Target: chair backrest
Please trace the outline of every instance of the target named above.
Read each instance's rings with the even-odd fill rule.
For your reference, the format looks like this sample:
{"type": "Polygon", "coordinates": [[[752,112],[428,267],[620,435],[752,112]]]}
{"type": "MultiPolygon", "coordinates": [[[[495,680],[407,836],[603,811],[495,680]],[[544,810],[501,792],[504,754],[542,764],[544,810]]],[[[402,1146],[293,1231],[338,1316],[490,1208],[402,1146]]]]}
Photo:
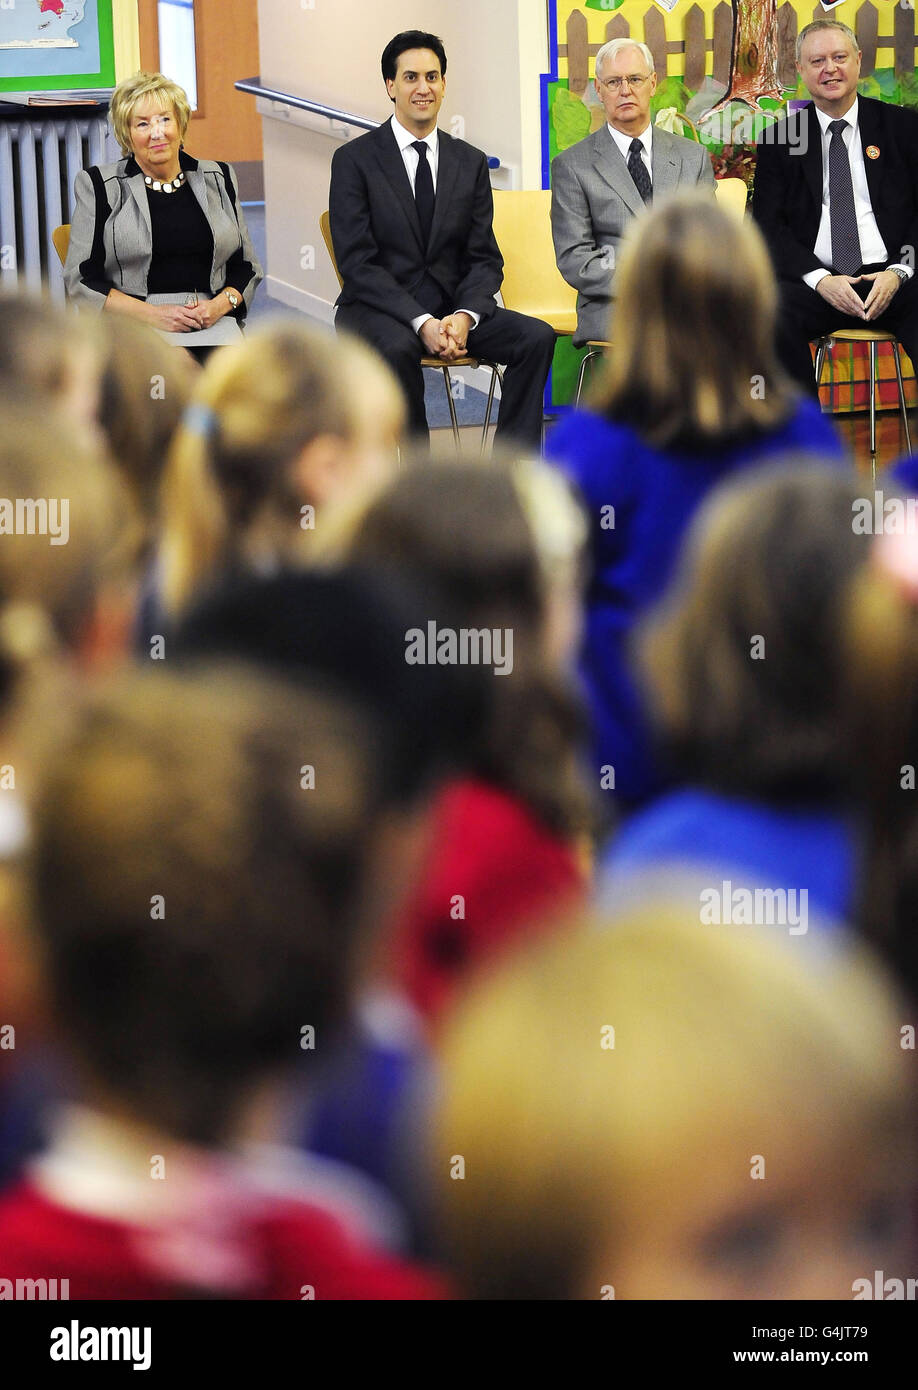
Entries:
{"type": "Polygon", "coordinates": [[[52,231],[52,242],[61,262],[62,266],[65,264],[68,251],[71,231],[71,224],[61,224],[52,231]]]}
{"type": "Polygon", "coordinates": [[[551,190],[499,190],[494,192],[494,232],[504,259],[503,280],[501,294],[506,308],[538,317],[575,313],[577,293],[562,277],[557,268],[550,224],[551,190]]]}
{"type": "Polygon", "coordinates": [[[338,268],[333,245],[330,228],[330,216],[327,210],[321,214],[319,221],[323,239],[335,273],[339,283],[339,287],[343,287],[343,281],[338,268]]]}
{"type": "Polygon", "coordinates": [[[726,212],[734,215],[741,219],[745,216],[747,200],[747,186],[744,180],[738,177],[726,177],[715,181],[715,193],[718,201],[726,212]]]}

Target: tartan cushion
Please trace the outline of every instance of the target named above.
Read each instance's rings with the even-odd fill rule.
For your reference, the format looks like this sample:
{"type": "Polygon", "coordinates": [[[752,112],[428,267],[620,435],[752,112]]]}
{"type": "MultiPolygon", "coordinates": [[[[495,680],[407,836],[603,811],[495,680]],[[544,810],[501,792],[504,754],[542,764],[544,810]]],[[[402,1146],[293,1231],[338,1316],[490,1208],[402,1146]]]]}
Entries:
{"type": "MultiPolygon", "coordinates": [[[[869,410],[869,345],[865,342],[839,342],[832,345],[826,355],[819,395],[822,406],[833,413],[845,413],[869,410]]],[[[879,343],[877,353],[877,410],[898,409],[898,393],[892,345],[888,343],[879,343]]],[[[914,366],[902,348],[900,353],[907,408],[913,407],[918,400],[914,366]]],[[[815,356],[815,343],[812,347],[815,356]]]]}

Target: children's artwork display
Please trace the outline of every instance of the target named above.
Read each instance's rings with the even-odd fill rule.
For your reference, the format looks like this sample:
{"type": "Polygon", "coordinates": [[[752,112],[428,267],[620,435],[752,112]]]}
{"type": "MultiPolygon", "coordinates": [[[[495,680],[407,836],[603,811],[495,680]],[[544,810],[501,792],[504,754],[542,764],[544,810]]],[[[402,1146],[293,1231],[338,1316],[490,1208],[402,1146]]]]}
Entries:
{"type": "Polygon", "coordinates": [[[113,31],[113,0],[16,0],[12,8],[0,4],[0,93],[69,91],[112,88],[116,82],[115,45],[113,31]]]}
{"type": "MultiPolygon", "coordinates": [[[[673,9],[650,0],[550,0],[551,71],[544,81],[543,165],[547,187],[549,162],[554,155],[600,126],[604,115],[592,87],[595,55],[604,43],[617,37],[632,37],[650,47],[659,81],[650,110],[655,121],[661,112],[672,128],[705,143],[711,151],[717,176],[738,175],[751,184],[754,161],[751,149],[764,127],[780,117],[788,101],[809,99],[795,66],[795,43],[798,32],[810,21],[829,17],[823,4],[772,0],[678,0],[673,9]]],[[[915,10],[890,0],[840,0],[831,6],[830,16],[855,30],[862,53],[860,94],[918,108],[915,10]]]]}
{"type": "MultiPolygon", "coordinates": [[[[796,69],[795,46],[798,32],[814,19],[843,22],[856,33],[862,55],[859,94],[918,109],[915,8],[898,0],[783,0],[604,0],[548,0],[551,71],[543,78],[542,125],[543,187],[550,186],[550,159],[601,126],[605,115],[593,88],[595,56],[603,44],[616,37],[630,37],[649,46],[659,82],[651,102],[651,118],[669,130],[707,145],[717,177],[741,177],[750,190],[754,181],[755,143],[765,128],[784,115],[787,104],[810,99],[796,69]]],[[[863,408],[866,387],[855,368],[844,382],[837,382],[833,396],[840,408],[863,408]],[[838,388],[843,385],[848,394],[841,398],[838,388]]]]}

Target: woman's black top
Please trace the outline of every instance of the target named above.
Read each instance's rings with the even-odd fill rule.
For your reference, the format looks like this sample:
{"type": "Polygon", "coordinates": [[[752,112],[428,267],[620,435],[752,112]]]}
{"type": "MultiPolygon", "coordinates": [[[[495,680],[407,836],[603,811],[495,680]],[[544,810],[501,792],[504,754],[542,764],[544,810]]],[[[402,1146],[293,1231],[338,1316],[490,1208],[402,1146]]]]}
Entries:
{"type": "Polygon", "coordinates": [[[147,188],[152,234],[152,249],[147,288],[148,295],[197,290],[210,297],[210,282],[214,251],[214,238],[206,216],[191,188],[186,182],[169,195],[147,188]]]}

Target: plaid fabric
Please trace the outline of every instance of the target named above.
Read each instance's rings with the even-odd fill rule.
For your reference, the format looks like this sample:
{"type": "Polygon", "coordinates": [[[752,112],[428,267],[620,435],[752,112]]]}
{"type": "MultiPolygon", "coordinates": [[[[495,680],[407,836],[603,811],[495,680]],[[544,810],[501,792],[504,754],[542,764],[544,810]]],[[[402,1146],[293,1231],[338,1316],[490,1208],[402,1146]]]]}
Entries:
{"type": "MultiPolygon", "coordinates": [[[[869,344],[862,342],[851,343],[837,342],[826,354],[819,394],[823,408],[835,414],[869,410],[869,344]]],[[[898,393],[892,344],[880,343],[877,350],[877,410],[898,410],[898,393]]],[[[903,348],[900,353],[907,407],[913,407],[918,401],[918,388],[915,377],[915,369],[903,348]]]]}

